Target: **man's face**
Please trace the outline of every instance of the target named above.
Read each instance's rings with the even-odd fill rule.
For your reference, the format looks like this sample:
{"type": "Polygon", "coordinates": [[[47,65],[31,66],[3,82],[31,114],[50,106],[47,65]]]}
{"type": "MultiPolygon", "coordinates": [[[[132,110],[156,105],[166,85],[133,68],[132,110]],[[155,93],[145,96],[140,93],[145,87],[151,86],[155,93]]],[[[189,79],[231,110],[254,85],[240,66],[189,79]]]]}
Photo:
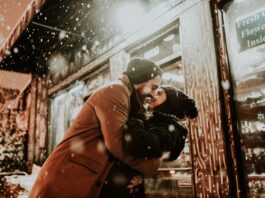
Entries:
{"type": "Polygon", "coordinates": [[[161,88],[158,88],[158,89],[154,91],[151,95],[152,100],[151,101],[149,104],[149,109],[153,109],[158,106],[165,102],[167,100],[167,96],[165,90],[161,88]]]}
{"type": "Polygon", "coordinates": [[[145,97],[152,94],[159,86],[160,85],[162,80],[160,76],[156,76],[156,77],[148,81],[141,84],[136,90],[142,100],[144,100],[145,97]]]}

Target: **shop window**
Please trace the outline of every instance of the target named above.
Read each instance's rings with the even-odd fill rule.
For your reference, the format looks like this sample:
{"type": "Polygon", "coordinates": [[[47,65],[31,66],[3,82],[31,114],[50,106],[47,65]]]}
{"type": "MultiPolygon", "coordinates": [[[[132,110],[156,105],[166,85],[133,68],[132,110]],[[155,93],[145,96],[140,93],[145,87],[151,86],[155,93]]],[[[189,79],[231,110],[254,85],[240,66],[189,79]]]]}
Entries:
{"type": "MultiPolygon", "coordinates": [[[[170,84],[175,86],[180,89],[185,91],[185,84],[184,71],[181,56],[181,49],[179,33],[179,22],[177,20],[163,28],[157,33],[155,33],[149,38],[143,40],[126,50],[131,55],[131,58],[138,57],[150,59],[158,64],[163,71],[163,84],[170,84]]],[[[157,176],[151,179],[145,179],[145,189],[147,197],[193,197],[192,188],[191,165],[189,144],[189,140],[186,139],[185,147],[183,151],[180,155],[177,160],[170,162],[163,162],[161,167],[158,172],[157,176]]],[[[186,124],[184,120],[184,124],[186,124]]]]}
{"type": "Polygon", "coordinates": [[[238,132],[240,137],[240,142],[244,160],[243,167],[244,165],[245,178],[246,186],[248,186],[248,197],[265,197],[265,110],[265,0],[255,0],[251,1],[247,0],[238,0],[233,2],[225,8],[224,12],[225,30],[227,41],[228,54],[229,58],[232,77],[234,96],[236,107],[238,132]]]}
{"type": "Polygon", "coordinates": [[[83,105],[83,86],[82,84],[67,92],[63,93],[51,100],[50,113],[50,122],[49,131],[51,135],[50,136],[50,144],[51,148],[49,148],[49,152],[51,152],[54,148],[63,138],[65,132],[71,125],[73,121],[81,109],[83,105]]]}

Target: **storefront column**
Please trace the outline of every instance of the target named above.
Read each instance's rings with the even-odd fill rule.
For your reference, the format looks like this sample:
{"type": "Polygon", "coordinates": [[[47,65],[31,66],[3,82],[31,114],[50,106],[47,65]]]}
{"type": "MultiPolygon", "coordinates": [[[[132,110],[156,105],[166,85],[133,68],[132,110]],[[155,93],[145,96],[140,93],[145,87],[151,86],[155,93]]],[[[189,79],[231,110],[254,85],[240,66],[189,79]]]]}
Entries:
{"type": "Polygon", "coordinates": [[[223,129],[222,129],[220,100],[218,76],[214,42],[209,0],[202,0],[181,14],[180,19],[180,34],[182,45],[182,58],[184,66],[187,92],[196,100],[199,110],[199,114],[198,118],[190,123],[191,127],[190,135],[191,153],[193,172],[194,194],[197,197],[229,197],[230,195],[228,172],[224,148],[223,129]]]}
{"type": "Polygon", "coordinates": [[[28,172],[31,173],[33,165],[33,163],[39,165],[43,163],[47,157],[47,119],[47,104],[48,100],[47,95],[47,76],[42,76],[34,75],[32,79],[30,91],[29,123],[28,142],[28,157],[27,155],[28,161],[28,172]]]}
{"type": "Polygon", "coordinates": [[[31,173],[33,165],[34,159],[35,137],[36,121],[35,123],[36,113],[36,101],[37,83],[36,76],[33,76],[31,84],[30,93],[30,108],[29,119],[29,123],[28,142],[28,172],[31,173]]]}
{"type": "Polygon", "coordinates": [[[110,70],[111,80],[115,80],[118,79],[127,68],[127,64],[129,59],[129,54],[128,54],[124,51],[120,51],[120,52],[116,54],[110,58],[110,65],[109,63],[110,70]]]}

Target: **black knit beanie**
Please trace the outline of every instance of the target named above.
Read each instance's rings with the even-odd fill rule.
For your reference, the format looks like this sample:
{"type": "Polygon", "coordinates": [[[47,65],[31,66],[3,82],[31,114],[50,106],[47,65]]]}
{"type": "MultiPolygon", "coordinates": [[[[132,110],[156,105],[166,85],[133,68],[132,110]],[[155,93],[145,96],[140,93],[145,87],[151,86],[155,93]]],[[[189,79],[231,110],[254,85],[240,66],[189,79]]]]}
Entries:
{"type": "Polygon", "coordinates": [[[138,84],[149,81],[157,76],[161,76],[162,74],[162,72],[159,66],[152,61],[147,59],[139,58],[135,58],[131,60],[130,61],[127,66],[127,71],[123,73],[126,74],[129,78],[131,83],[134,84],[138,84]]]}
{"type": "Polygon", "coordinates": [[[165,102],[155,108],[154,110],[159,111],[163,113],[174,115],[179,118],[181,119],[185,117],[192,119],[193,118],[197,117],[198,113],[195,103],[196,102],[182,91],[172,86],[168,85],[162,85],[161,88],[165,91],[167,98],[165,102]]]}

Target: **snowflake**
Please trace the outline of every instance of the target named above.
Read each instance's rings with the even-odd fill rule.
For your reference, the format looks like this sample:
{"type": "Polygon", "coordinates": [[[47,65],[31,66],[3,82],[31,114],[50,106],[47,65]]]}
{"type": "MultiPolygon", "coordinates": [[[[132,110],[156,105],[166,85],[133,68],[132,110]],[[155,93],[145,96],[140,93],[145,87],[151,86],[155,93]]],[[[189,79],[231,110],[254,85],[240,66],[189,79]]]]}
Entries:
{"type": "MultiPolygon", "coordinates": [[[[95,43],[96,47],[97,46],[101,43],[100,42],[96,40],[95,43]]],[[[93,31],[93,33],[94,33],[94,32],[93,31]]]]}
{"type": "Polygon", "coordinates": [[[83,51],[86,51],[87,49],[87,45],[83,45],[82,48],[83,51]]]}
{"type": "Polygon", "coordinates": [[[172,124],[168,126],[169,132],[174,132],[175,130],[175,126],[172,124]]]}
{"type": "Polygon", "coordinates": [[[18,53],[19,51],[19,50],[16,46],[13,51],[15,52],[13,53],[18,53]]]}
{"type": "Polygon", "coordinates": [[[230,84],[228,80],[224,81],[221,82],[221,83],[224,90],[228,90],[230,86],[230,84]]]}
{"type": "Polygon", "coordinates": [[[103,142],[98,142],[97,146],[97,150],[102,153],[105,152],[105,146],[103,142]]]}
{"type": "Polygon", "coordinates": [[[126,142],[130,142],[132,139],[131,135],[129,134],[125,134],[124,139],[126,142]]]}

